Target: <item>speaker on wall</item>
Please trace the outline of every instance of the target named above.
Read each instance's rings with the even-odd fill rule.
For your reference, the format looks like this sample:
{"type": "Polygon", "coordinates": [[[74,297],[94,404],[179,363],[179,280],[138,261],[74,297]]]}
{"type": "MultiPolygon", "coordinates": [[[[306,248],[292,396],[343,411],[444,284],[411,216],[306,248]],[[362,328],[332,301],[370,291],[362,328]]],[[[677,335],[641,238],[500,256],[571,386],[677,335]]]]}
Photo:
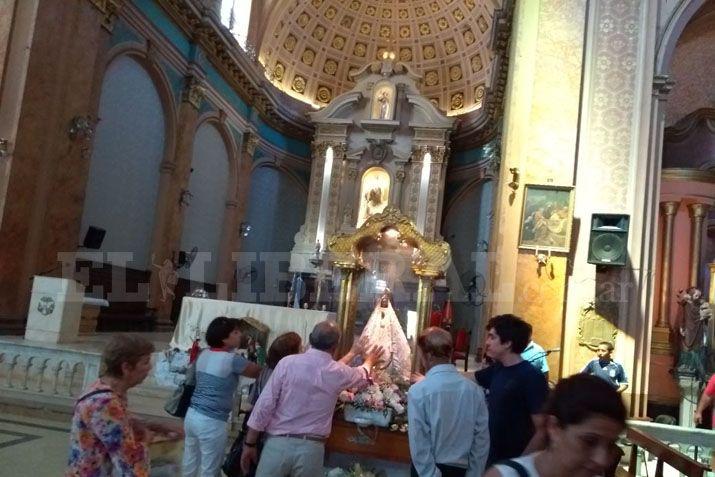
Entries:
{"type": "Polygon", "coordinates": [[[612,266],[622,266],[626,265],[627,259],[627,250],[629,226],[629,215],[619,214],[593,214],[591,224],[588,255],[588,263],[599,265],[612,266]]]}
{"type": "Polygon", "coordinates": [[[101,246],[106,234],[106,230],[105,229],[93,226],[89,226],[84,238],[82,245],[83,248],[92,249],[96,250],[101,248],[101,246]]]}

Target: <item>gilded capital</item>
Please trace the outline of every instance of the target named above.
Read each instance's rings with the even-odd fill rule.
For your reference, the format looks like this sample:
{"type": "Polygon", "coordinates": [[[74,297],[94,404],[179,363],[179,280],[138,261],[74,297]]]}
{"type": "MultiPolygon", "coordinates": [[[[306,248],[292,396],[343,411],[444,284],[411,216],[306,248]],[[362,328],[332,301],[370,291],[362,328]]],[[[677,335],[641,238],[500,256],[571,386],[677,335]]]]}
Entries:
{"type": "Polygon", "coordinates": [[[206,93],[206,88],[203,83],[203,81],[194,75],[190,75],[185,78],[185,86],[183,92],[182,99],[190,104],[197,110],[199,110],[206,93]]]}
{"type": "Polygon", "coordinates": [[[664,215],[668,216],[672,216],[675,215],[678,209],[680,203],[677,201],[669,201],[665,202],[661,202],[660,204],[661,210],[662,210],[664,215]]]}
{"type": "Polygon", "coordinates": [[[254,155],[256,148],[258,144],[258,137],[256,134],[249,132],[245,132],[243,135],[243,142],[242,146],[244,153],[251,157],[254,155]]]}
{"type": "Polygon", "coordinates": [[[114,23],[123,0],[89,0],[92,5],[103,15],[102,22],[102,27],[110,32],[113,30],[114,23]]]}
{"type": "Polygon", "coordinates": [[[691,217],[696,218],[702,218],[706,215],[709,205],[701,203],[692,203],[688,205],[691,217]]]}

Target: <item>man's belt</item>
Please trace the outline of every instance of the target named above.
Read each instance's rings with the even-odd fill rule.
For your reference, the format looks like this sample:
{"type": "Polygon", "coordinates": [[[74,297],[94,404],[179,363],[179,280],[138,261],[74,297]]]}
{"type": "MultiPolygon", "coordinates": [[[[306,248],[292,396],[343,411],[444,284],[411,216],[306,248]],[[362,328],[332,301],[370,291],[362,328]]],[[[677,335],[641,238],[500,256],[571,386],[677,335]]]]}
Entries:
{"type": "Polygon", "coordinates": [[[328,439],[322,436],[311,434],[266,434],[270,437],[279,437],[292,438],[304,440],[308,440],[323,443],[328,439]]]}

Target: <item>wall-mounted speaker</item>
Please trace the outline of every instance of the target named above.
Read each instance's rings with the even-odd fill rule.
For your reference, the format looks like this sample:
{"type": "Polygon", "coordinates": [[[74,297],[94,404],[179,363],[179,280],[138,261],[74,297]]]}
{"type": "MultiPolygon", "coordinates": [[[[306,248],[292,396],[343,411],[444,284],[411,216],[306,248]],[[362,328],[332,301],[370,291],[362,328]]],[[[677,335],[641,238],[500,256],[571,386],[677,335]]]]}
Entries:
{"type": "Polygon", "coordinates": [[[599,265],[612,266],[624,266],[627,262],[627,250],[629,227],[629,215],[619,214],[593,214],[591,224],[588,255],[588,263],[599,265]]]}
{"type": "Polygon", "coordinates": [[[106,234],[106,230],[98,227],[93,226],[89,226],[83,240],[82,247],[88,249],[93,249],[95,250],[100,249],[106,234]]]}

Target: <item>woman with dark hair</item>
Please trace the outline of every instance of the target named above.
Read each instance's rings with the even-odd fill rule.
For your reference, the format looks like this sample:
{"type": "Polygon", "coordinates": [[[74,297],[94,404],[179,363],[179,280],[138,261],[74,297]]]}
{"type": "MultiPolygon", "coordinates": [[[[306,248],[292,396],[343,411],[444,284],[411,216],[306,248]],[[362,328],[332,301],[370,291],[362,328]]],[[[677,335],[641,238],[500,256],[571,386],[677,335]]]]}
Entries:
{"type": "Polygon", "coordinates": [[[544,410],[545,426],[548,442],[545,450],[520,457],[499,462],[486,472],[484,477],[537,477],[541,476],[558,477],[591,477],[605,474],[613,465],[620,454],[615,442],[625,427],[626,410],[620,396],[606,381],[593,376],[580,374],[563,379],[557,384],[548,401],[544,410]]]}
{"type": "Polygon", "coordinates": [[[151,354],[154,350],[153,344],[141,336],[129,334],[119,334],[112,337],[103,350],[101,361],[101,377],[84,391],[75,404],[71,427],[69,460],[65,476],[103,476],[116,475],[144,477],[149,475],[149,458],[147,445],[152,432],[178,436],[182,434],[180,427],[158,423],[143,422],[131,416],[127,408],[127,390],[142,383],[151,370],[151,354]]]}
{"type": "MultiPolygon", "coordinates": [[[[288,332],[279,336],[273,341],[268,350],[266,361],[266,367],[263,368],[252,387],[249,401],[252,408],[255,404],[261,392],[268,381],[273,371],[280,360],[287,356],[297,354],[301,352],[302,342],[301,336],[294,332],[288,332]]],[[[250,472],[243,474],[240,469],[240,457],[244,439],[247,432],[247,423],[250,416],[250,410],[244,418],[242,428],[233,445],[226,463],[223,469],[225,474],[231,477],[241,475],[245,477],[251,477],[255,475],[255,464],[252,468],[250,472]]],[[[259,452],[262,447],[262,442],[259,441],[257,445],[259,452]]]]}
{"type": "Polygon", "coordinates": [[[202,351],[196,362],[196,385],[184,423],[186,437],[183,461],[183,477],[193,477],[197,475],[204,477],[216,477],[219,472],[225,449],[227,437],[227,422],[233,406],[233,396],[238,383],[239,375],[255,378],[260,374],[261,367],[236,354],[234,350],[240,346],[242,336],[239,327],[239,320],[225,317],[217,317],[209,325],[206,332],[206,339],[209,349],[202,351]]]}

